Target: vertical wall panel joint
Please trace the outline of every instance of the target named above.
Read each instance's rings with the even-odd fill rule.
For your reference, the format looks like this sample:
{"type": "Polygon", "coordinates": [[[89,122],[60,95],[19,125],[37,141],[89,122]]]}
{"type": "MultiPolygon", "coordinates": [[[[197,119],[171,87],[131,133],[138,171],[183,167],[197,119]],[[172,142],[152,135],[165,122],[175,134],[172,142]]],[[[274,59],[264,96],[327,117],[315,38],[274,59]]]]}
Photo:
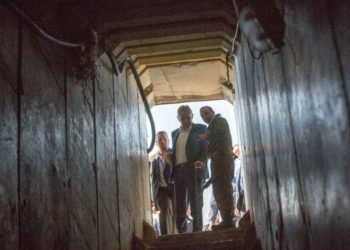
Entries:
{"type": "Polygon", "coordinates": [[[17,127],[17,166],[17,206],[18,214],[17,212],[18,218],[18,249],[21,249],[21,198],[20,191],[21,185],[20,187],[21,179],[21,152],[20,154],[21,148],[21,105],[23,92],[22,73],[23,48],[23,23],[21,19],[19,19],[18,30],[18,39],[17,50],[18,54],[17,63],[17,127]]]}
{"type": "Polygon", "coordinates": [[[94,149],[94,166],[93,166],[95,178],[95,182],[96,202],[96,213],[97,241],[97,249],[99,250],[100,242],[100,237],[99,232],[100,234],[99,225],[100,221],[99,220],[99,207],[98,188],[98,174],[97,155],[97,136],[96,117],[96,79],[92,79],[93,89],[93,123],[94,149]]]}

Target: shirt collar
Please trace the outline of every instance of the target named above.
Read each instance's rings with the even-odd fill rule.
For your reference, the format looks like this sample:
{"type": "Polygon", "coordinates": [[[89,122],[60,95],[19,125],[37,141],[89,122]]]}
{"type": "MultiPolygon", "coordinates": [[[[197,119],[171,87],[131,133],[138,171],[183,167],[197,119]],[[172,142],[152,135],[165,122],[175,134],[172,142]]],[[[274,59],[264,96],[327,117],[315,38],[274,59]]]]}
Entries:
{"type": "Polygon", "coordinates": [[[193,124],[191,124],[192,125],[188,128],[186,129],[182,129],[180,126],[180,132],[189,132],[191,129],[193,124]]]}
{"type": "Polygon", "coordinates": [[[210,125],[216,117],[221,116],[220,114],[218,114],[214,115],[214,116],[211,120],[208,125],[210,125]]]}

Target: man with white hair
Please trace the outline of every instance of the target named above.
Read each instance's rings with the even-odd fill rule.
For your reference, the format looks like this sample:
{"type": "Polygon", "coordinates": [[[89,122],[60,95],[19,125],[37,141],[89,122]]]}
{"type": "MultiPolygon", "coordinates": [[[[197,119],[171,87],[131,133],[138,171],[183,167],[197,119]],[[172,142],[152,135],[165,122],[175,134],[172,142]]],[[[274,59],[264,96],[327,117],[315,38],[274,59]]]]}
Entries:
{"type": "Polygon", "coordinates": [[[193,230],[194,232],[202,230],[203,222],[202,216],[203,196],[203,187],[206,170],[206,148],[207,142],[198,140],[198,135],[206,132],[206,126],[202,124],[196,124],[192,122],[193,116],[191,108],[187,105],[183,105],[178,108],[177,117],[181,125],[180,127],[172,132],[173,148],[173,159],[172,157],[175,184],[176,202],[176,222],[179,233],[183,233],[187,231],[187,219],[186,212],[190,204],[191,214],[193,218],[193,230]]]}

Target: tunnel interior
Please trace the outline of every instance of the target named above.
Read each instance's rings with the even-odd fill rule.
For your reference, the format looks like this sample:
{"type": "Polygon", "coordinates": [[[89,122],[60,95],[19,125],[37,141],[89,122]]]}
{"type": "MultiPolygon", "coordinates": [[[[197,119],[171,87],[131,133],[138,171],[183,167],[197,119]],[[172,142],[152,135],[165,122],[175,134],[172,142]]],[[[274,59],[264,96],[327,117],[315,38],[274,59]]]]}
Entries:
{"type": "Polygon", "coordinates": [[[263,249],[347,249],[350,245],[349,193],[350,137],[350,82],[349,65],[350,61],[349,4],[345,1],[214,0],[178,1],[174,0],[100,1],[61,0],[49,1],[3,1],[0,5],[0,111],[0,247],[4,249],[131,249],[133,237],[144,238],[144,223],[151,223],[149,169],[146,132],[147,112],[131,69],[126,62],[128,58],[135,66],[150,106],[178,102],[224,99],[233,103],[242,151],[250,216],[263,249]],[[42,37],[14,7],[20,10],[43,30],[55,38],[84,46],[66,48],[42,37]],[[108,56],[108,51],[112,51],[115,64],[108,56]]]}

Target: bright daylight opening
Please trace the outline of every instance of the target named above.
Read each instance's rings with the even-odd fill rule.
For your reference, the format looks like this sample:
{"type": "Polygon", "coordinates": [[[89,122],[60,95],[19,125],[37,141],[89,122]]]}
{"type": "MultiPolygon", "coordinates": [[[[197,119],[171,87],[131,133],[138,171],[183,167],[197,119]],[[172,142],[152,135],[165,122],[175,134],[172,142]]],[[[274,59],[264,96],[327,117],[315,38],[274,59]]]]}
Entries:
{"type": "MultiPolygon", "coordinates": [[[[154,106],[151,110],[154,120],[156,129],[156,133],[159,131],[165,131],[169,136],[169,147],[172,147],[171,132],[180,127],[180,124],[177,118],[177,110],[179,106],[184,105],[188,105],[192,109],[193,115],[193,123],[205,124],[200,115],[200,108],[204,106],[208,106],[212,107],[216,114],[221,114],[222,117],[226,119],[229,125],[232,138],[233,145],[238,144],[237,130],[236,126],[235,119],[234,109],[232,104],[225,100],[216,100],[212,101],[191,102],[172,104],[154,106]]],[[[203,206],[202,210],[203,218],[203,227],[207,226],[210,218],[210,204],[212,196],[212,184],[208,188],[204,189],[203,196],[203,206]]],[[[157,213],[153,211],[153,226],[157,227],[157,223],[159,219],[157,213]]],[[[158,149],[157,144],[155,146],[149,155],[152,160],[156,154],[158,149]]],[[[149,122],[147,126],[148,134],[148,144],[150,144],[151,136],[151,130],[149,122]]],[[[191,222],[189,219],[188,224],[187,231],[191,233],[191,222]]],[[[208,169],[210,169],[209,165],[210,163],[208,161],[208,169]]],[[[155,228],[156,231],[160,229],[155,228]]]]}

